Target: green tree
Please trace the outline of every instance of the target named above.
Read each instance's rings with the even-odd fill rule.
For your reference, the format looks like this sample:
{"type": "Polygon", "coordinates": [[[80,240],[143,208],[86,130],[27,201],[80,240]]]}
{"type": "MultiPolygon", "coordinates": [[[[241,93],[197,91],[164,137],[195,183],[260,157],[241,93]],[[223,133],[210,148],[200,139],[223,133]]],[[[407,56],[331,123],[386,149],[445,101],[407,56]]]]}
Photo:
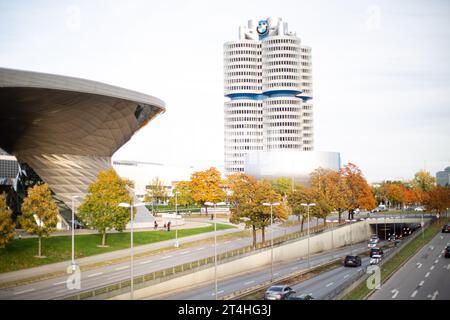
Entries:
{"type": "Polygon", "coordinates": [[[159,177],[155,177],[147,187],[147,190],[144,199],[145,202],[152,202],[156,201],[159,202],[165,202],[168,196],[166,189],[162,181],[159,177]]]}
{"type": "Polygon", "coordinates": [[[418,188],[424,192],[428,192],[434,189],[436,181],[435,177],[431,176],[431,174],[425,170],[421,170],[415,174],[414,178],[412,182],[413,186],[417,187],[418,188]]]}
{"type": "Polygon", "coordinates": [[[57,206],[52,196],[47,184],[39,184],[31,187],[27,190],[27,195],[24,200],[21,208],[22,214],[19,218],[19,223],[26,232],[38,236],[38,257],[42,257],[41,252],[41,241],[42,237],[48,237],[51,232],[55,231],[58,220],[58,211],[57,206]]]}
{"type": "Polygon", "coordinates": [[[177,199],[175,199],[175,195],[171,198],[169,202],[171,206],[175,206],[175,200],[177,200],[178,206],[182,206],[187,207],[191,206],[195,203],[192,197],[192,193],[190,181],[181,181],[176,184],[176,185],[173,191],[174,194],[178,192],[177,199]]]}
{"type": "Polygon", "coordinates": [[[15,225],[12,219],[12,213],[11,209],[7,206],[6,201],[6,194],[2,193],[0,196],[0,248],[4,248],[7,244],[10,241],[14,238],[15,232],[15,225]]]}
{"type": "Polygon", "coordinates": [[[96,180],[88,188],[88,194],[78,209],[79,216],[87,226],[97,230],[102,236],[102,241],[101,246],[106,246],[106,234],[107,230],[112,229],[119,231],[123,231],[130,220],[130,209],[117,206],[121,203],[132,203],[132,198],[127,189],[127,182],[119,177],[115,171],[111,168],[100,172],[96,180]]]}
{"type": "Polygon", "coordinates": [[[290,178],[284,177],[280,177],[278,178],[269,180],[269,181],[272,186],[273,190],[284,197],[287,196],[288,193],[293,190],[294,186],[294,181],[290,178]]]}

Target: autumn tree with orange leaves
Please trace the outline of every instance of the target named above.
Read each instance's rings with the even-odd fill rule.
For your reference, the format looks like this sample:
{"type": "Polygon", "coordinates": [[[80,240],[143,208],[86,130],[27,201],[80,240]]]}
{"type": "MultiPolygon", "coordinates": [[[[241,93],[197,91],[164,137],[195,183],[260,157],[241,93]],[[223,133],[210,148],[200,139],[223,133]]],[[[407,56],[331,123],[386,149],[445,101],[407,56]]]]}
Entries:
{"type": "Polygon", "coordinates": [[[347,209],[349,210],[348,217],[349,219],[353,219],[354,215],[354,211],[358,208],[363,208],[369,210],[375,209],[376,205],[375,200],[368,184],[360,169],[356,165],[349,163],[342,168],[341,168],[339,172],[345,179],[350,191],[350,195],[347,209]]]}
{"type": "Polygon", "coordinates": [[[437,186],[428,192],[425,198],[424,203],[427,211],[434,211],[438,214],[442,214],[442,213],[446,212],[447,208],[450,208],[450,187],[437,186]]]}
{"type": "MultiPolygon", "coordinates": [[[[226,195],[222,188],[222,181],[220,172],[216,168],[212,167],[210,169],[203,171],[194,172],[191,176],[191,180],[189,184],[190,188],[190,195],[195,202],[203,206],[207,202],[212,202],[214,203],[224,201],[226,195]]],[[[208,212],[207,207],[206,208],[206,212],[208,212]]]]}

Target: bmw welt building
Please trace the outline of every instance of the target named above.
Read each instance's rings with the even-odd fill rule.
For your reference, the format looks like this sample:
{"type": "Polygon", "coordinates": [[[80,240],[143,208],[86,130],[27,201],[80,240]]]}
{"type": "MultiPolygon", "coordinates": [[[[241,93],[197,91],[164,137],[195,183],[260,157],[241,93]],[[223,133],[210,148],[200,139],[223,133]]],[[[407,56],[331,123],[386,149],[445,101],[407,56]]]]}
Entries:
{"type": "MultiPolygon", "coordinates": [[[[99,171],[111,167],[111,155],[130,139],[135,132],[147,124],[159,114],[165,111],[164,101],[152,96],[97,82],[77,78],[41,73],[0,68],[0,148],[16,158],[19,164],[19,176],[14,186],[15,200],[24,196],[23,188],[37,181],[47,182],[52,191],[60,209],[63,228],[70,218],[70,209],[73,196],[86,193],[88,185],[94,181],[99,171]]],[[[20,203],[16,202],[11,205],[16,213],[19,209],[20,203]]]]}
{"type": "Polygon", "coordinates": [[[271,17],[261,21],[249,20],[248,25],[239,27],[239,39],[224,43],[224,94],[227,99],[224,105],[224,145],[225,175],[242,172],[261,178],[272,178],[280,175],[303,179],[316,168],[320,167],[338,170],[340,166],[340,155],[335,152],[314,152],[314,143],[312,69],[312,54],[311,47],[304,45],[294,31],[288,31],[288,25],[280,18],[271,17]]]}

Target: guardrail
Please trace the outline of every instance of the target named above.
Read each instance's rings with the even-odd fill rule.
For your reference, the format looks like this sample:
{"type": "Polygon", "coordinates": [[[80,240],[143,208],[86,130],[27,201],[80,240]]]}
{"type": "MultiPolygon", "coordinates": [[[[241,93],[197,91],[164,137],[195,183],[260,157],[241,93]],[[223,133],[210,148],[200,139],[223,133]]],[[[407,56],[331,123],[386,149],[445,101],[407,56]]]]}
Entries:
{"type": "MultiPolygon", "coordinates": [[[[210,256],[202,259],[174,266],[142,275],[133,278],[134,289],[138,289],[172,279],[172,278],[199,271],[209,267],[214,263],[214,256],[210,256]]],[[[128,292],[131,282],[131,278],[111,284],[89,289],[73,295],[64,296],[63,299],[70,300],[78,300],[96,298],[101,299],[108,298],[128,292]]],[[[271,248],[271,242],[266,240],[264,243],[259,243],[254,247],[251,245],[228,251],[222,253],[217,255],[217,261],[224,263],[243,257],[247,255],[257,253],[271,248]]],[[[274,238],[274,247],[296,241],[307,236],[307,231],[298,231],[274,238]]],[[[312,236],[323,232],[327,230],[336,229],[346,225],[349,223],[342,223],[337,226],[333,226],[329,224],[324,227],[323,225],[319,226],[311,227],[310,235],[312,236]]]]}

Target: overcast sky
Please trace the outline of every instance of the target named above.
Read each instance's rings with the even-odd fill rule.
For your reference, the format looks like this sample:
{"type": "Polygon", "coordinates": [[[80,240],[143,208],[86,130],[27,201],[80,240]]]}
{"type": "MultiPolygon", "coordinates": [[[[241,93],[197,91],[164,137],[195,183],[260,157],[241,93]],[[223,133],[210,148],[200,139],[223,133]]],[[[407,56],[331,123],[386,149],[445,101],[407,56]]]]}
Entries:
{"type": "Polygon", "coordinates": [[[223,168],[223,43],[238,38],[238,27],[251,19],[263,19],[270,16],[282,17],[289,25],[289,30],[296,31],[304,44],[312,47],[313,58],[315,151],[340,151],[343,163],[353,162],[362,169],[369,181],[386,179],[411,178],[415,172],[424,167],[433,174],[450,164],[450,1],[442,0],[367,1],[361,0],[259,1],[188,1],[184,0],[144,1],[0,1],[0,66],[73,76],[104,82],[156,96],[166,102],[168,110],[139,132],[114,155],[115,159],[150,161],[186,166],[223,168]]]}

